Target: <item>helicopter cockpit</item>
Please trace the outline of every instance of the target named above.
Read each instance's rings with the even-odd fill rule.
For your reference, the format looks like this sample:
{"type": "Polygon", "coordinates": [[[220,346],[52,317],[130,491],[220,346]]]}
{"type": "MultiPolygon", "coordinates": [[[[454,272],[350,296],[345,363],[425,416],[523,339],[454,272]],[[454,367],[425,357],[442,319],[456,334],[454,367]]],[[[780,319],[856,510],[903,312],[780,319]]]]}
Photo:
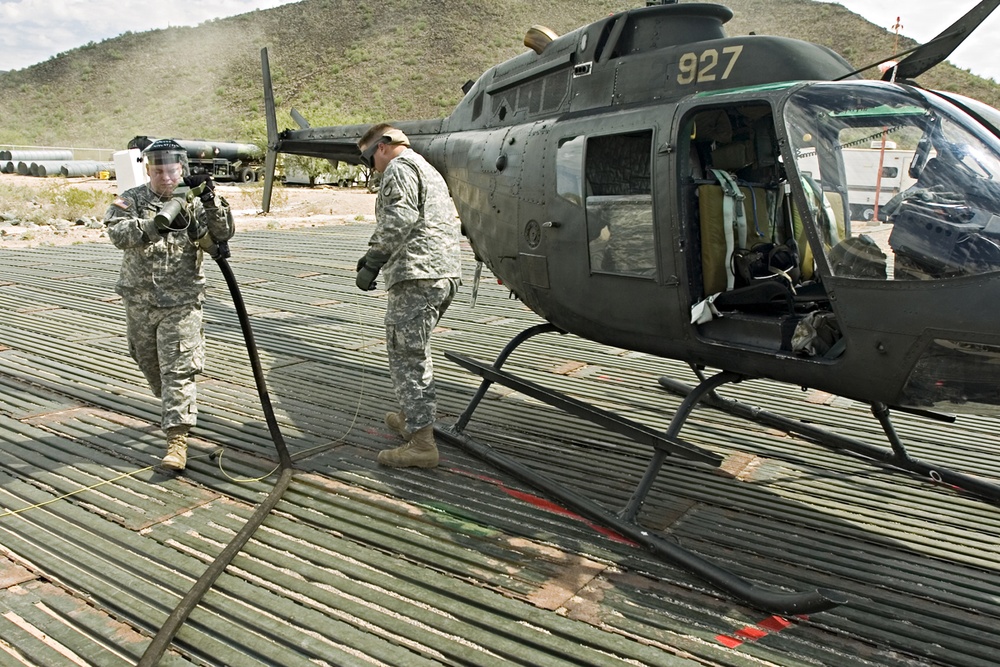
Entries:
{"type": "Polygon", "coordinates": [[[843,353],[845,343],[828,292],[834,281],[878,281],[885,285],[962,279],[1000,270],[1000,140],[990,126],[936,94],[905,85],[871,81],[850,81],[785,86],[771,104],[743,99],[698,107],[684,117],[680,131],[679,171],[685,175],[689,246],[699,251],[688,254],[691,320],[704,339],[833,361],[843,353]],[[774,123],[779,116],[788,140],[783,147],[774,123]]]}
{"type": "Polygon", "coordinates": [[[1000,140],[941,97],[911,87],[877,82],[817,83],[790,94],[783,116],[797,170],[809,197],[814,223],[823,238],[823,249],[831,275],[847,278],[891,280],[940,280],[1000,270],[1000,140]],[[842,204],[845,220],[843,239],[826,233],[831,197],[842,204]]]}

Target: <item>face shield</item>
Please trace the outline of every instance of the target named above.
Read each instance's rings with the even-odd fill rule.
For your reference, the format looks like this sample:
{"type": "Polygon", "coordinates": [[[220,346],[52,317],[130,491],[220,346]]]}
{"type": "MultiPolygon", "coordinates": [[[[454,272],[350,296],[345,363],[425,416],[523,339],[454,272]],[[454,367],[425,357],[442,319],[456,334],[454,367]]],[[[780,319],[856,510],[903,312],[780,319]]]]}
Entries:
{"type": "Polygon", "coordinates": [[[157,140],[148,146],[143,152],[143,157],[150,180],[149,187],[157,195],[163,197],[171,196],[176,188],[189,173],[188,156],[186,150],[172,140],[157,140]]]}

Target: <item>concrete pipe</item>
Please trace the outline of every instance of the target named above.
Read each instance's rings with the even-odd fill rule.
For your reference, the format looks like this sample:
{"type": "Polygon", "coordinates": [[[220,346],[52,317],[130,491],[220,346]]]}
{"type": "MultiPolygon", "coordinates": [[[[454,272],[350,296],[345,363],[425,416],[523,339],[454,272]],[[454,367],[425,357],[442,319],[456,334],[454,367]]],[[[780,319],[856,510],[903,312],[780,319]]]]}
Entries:
{"type": "Polygon", "coordinates": [[[66,160],[59,160],[57,161],[33,161],[30,165],[30,174],[37,177],[44,177],[61,176],[61,169],[66,160]]]}
{"type": "Polygon", "coordinates": [[[6,152],[8,155],[7,159],[14,161],[27,161],[25,162],[38,161],[73,160],[73,150],[53,149],[40,149],[38,150],[13,150],[6,152]]]}
{"type": "Polygon", "coordinates": [[[108,173],[112,176],[115,172],[114,162],[104,162],[77,160],[63,163],[61,171],[62,175],[68,177],[92,177],[103,171],[108,173]]]}

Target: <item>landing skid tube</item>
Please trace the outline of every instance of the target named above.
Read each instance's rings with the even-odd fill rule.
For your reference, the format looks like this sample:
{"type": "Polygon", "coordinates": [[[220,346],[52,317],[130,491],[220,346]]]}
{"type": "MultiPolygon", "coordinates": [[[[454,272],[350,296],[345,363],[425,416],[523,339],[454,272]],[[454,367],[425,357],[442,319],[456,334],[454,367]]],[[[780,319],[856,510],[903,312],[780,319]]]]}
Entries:
{"type": "MultiPolygon", "coordinates": [[[[842,435],[734,400],[721,397],[713,390],[705,395],[703,401],[705,405],[733,415],[790,433],[798,434],[818,444],[834,450],[849,451],[878,462],[884,463],[946,485],[952,486],[991,502],[1000,502],[1000,485],[985,480],[912,458],[901,441],[890,419],[890,410],[885,404],[877,403],[871,405],[871,411],[882,427],[891,448],[877,447],[857,439],[842,435]]],[[[683,397],[697,391],[705,382],[703,374],[695,371],[701,381],[695,388],[667,377],[661,377],[658,382],[664,389],[683,397]]],[[[924,412],[917,412],[925,416],[943,420],[953,420],[950,416],[924,412]]]]}
{"type": "Polygon", "coordinates": [[[733,374],[722,373],[704,382],[691,392],[678,409],[667,431],[662,434],[655,430],[502,371],[501,366],[521,343],[540,333],[562,332],[550,324],[542,324],[525,330],[508,343],[491,366],[457,354],[446,353],[446,357],[484,378],[476,394],[454,425],[434,425],[437,435],[548,494],[579,514],[611,529],[641,545],[657,556],[682,567],[723,591],[769,613],[784,614],[809,614],[830,609],[848,601],[841,594],[821,589],[805,593],[791,593],[762,589],[672,542],[655,535],[635,522],[635,518],[665,458],[672,454],[718,466],[722,457],[677,439],[681,426],[698,401],[722,384],[739,378],[733,374]],[[654,452],[646,472],[625,508],[616,514],[485,444],[474,440],[463,432],[476,408],[494,381],[508,387],[653,447],[654,452]]]}

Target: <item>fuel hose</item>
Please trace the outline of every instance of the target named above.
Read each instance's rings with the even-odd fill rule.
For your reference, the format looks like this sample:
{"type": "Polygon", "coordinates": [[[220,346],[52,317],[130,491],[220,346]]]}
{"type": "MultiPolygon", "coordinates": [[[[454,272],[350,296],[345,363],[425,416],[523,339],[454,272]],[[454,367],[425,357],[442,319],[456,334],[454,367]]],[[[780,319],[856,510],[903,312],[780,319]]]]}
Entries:
{"type": "Polygon", "coordinates": [[[246,308],[234,275],[227,259],[229,250],[221,243],[221,249],[212,256],[219,265],[232,297],[239,319],[261,404],[270,433],[278,454],[278,480],[268,495],[259,505],[243,527],[209,566],[178,604],[157,632],[136,667],[155,667],[180,628],[217,579],[249,540],[281,498],[288,487],[292,476],[292,462],[275,417],[267,390],[246,308]]]}

